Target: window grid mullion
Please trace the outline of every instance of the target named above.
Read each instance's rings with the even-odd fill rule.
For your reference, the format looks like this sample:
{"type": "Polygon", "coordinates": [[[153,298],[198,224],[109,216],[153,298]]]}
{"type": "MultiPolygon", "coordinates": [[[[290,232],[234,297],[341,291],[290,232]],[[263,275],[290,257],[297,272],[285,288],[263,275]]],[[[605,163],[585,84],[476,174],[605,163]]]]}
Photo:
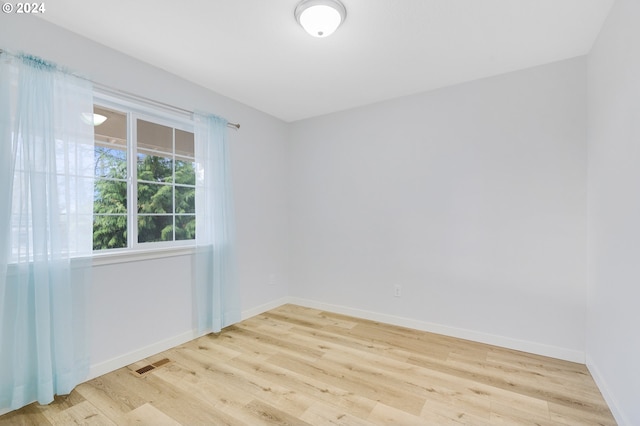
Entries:
{"type": "Polygon", "coordinates": [[[138,248],[138,210],[137,199],[138,199],[137,188],[137,126],[135,125],[137,118],[133,113],[128,113],[128,129],[127,133],[130,141],[129,145],[129,194],[130,194],[128,202],[129,213],[128,226],[129,236],[128,247],[133,248],[138,248]]]}

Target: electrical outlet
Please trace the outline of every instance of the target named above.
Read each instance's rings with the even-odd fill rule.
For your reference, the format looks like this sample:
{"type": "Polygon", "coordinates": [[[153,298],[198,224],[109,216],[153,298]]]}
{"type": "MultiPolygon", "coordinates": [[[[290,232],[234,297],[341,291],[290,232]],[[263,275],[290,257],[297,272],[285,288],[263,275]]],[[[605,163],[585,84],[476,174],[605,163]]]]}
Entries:
{"type": "Polygon", "coordinates": [[[400,297],[401,295],[401,286],[396,284],[394,287],[394,297],[400,297]]]}
{"type": "Polygon", "coordinates": [[[277,277],[275,273],[271,273],[269,276],[268,282],[269,286],[275,286],[277,282],[277,277]]]}

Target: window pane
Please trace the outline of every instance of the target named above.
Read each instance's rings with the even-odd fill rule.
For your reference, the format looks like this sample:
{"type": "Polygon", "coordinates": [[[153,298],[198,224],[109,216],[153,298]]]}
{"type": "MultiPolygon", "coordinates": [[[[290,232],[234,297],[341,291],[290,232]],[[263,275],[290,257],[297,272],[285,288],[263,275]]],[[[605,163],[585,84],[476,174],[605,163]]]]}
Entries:
{"type": "Polygon", "coordinates": [[[56,165],[55,169],[57,174],[64,176],[68,173],[78,176],[89,177],[93,177],[95,169],[95,144],[88,141],[75,140],[71,141],[67,140],[55,139],[54,143],[55,147],[55,151],[56,165]]]}
{"type": "Polygon", "coordinates": [[[172,182],[173,166],[173,160],[167,157],[143,154],[144,153],[138,153],[137,158],[137,171],[138,175],[136,179],[141,180],[157,182],[172,182]]]}
{"type": "Polygon", "coordinates": [[[165,241],[173,241],[173,216],[144,216],[138,216],[138,243],[165,241]]]}
{"type": "Polygon", "coordinates": [[[176,147],[175,150],[176,155],[187,156],[193,158],[194,156],[194,134],[190,132],[183,131],[176,128],[175,133],[176,142],[175,140],[176,147]]]}
{"type": "Polygon", "coordinates": [[[138,213],[173,213],[173,186],[169,185],[146,183],[141,183],[139,182],[137,186],[138,196],[138,213]]]}
{"type": "Polygon", "coordinates": [[[94,113],[107,117],[106,121],[94,128],[95,146],[94,144],[93,170],[95,178],[94,187],[93,250],[127,248],[127,183],[127,114],[122,112],[94,105],[94,113]]]}
{"type": "Polygon", "coordinates": [[[195,163],[184,159],[176,159],[175,164],[175,182],[179,184],[195,185],[195,163]]]}
{"type": "Polygon", "coordinates": [[[121,179],[126,179],[127,173],[127,167],[126,150],[107,146],[103,146],[96,144],[94,150],[94,172],[96,177],[105,177],[121,179]]]}
{"type": "Polygon", "coordinates": [[[182,215],[180,216],[176,216],[175,239],[178,240],[188,240],[195,239],[195,226],[196,220],[195,215],[182,215]]]}
{"type": "Polygon", "coordinates": [[[158,151],[170,154],[173,153],[173,128],[139,119],[137,121],[137,141],[139,150],[145,150],[158,151]]]}
{"type": "Polygon", "coordinates": [[[107,146],[123,150],[126,150],[127,144],[127,115],[124,113],[106,108],[94,106],[94,113],[107,117],[106,121],[99,125],[94,127],[94,132],[96,143],[96,145],[107,146]]]}
{"type": "Polygon", "coordinates": [[[93,249],[96,250],[123,248],[127,248],[127,219],[126,215],[99,215],[94,216],[93,235],[93,249]]]}
{"type": "Polygon", "coordinates": [[[195,213],[195,187],[183,187],[175,186],[175,213],[195,213]]]}
{"type": "MultiPolygon", "coordinates": [[[[93,196],[95,203],[96,184],[96,180],[92,177],[75,176],[69,179],[59,180],[56,185],[58,205],[58,210],[60,214],[82,215],[92,213],[88,205],[84,203],[67,203],[67,199],[74,200],[87,200],[93,196]]],[[[19,172],[18,182],[23,180],[25,175],[21,172],[19,172]]]]}
{"type": "Polygon", "coordinates": [[[137,226],[137,238],[139,243],[146,243],[195,239],[195,187],[196,177],[194,135],[192,131],[176,129],[172,125],[158,124],[164,122],[162,118],[138,119],[135,112],[123,112],[99,106],[94,106],[94,113],[106,116],[106,121],[94,128],[95,144],[89,152],[86,174],[96,180],[87,188],[94,193],[94,249],[120,248],[135,247],[136,241],[128,241],[127,226],[137,226]],[[132,174],[137,178],[134,182],[137,193],[131,197],[132,186],[130,180],[132,174]],[[127,140],[130,133],[135,135],[135,141],[127,140]],[[135,160],[134,171],[128,168],[135,160]],[[130,124],[135,126],[132,130],[130,124]]]}
{"type": "Polygon", "coordinates": [[[127,187],[126,182],[102,179],[97,178],[94,183],[94,213],[117,213],[126,214],[127,210],[127,187]]]}

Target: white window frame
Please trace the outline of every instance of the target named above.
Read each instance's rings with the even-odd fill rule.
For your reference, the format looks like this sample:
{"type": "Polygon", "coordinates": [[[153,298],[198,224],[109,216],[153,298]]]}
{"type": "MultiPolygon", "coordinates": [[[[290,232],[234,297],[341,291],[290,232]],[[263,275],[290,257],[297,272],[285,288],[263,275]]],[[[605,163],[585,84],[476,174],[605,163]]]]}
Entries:
{"type": "MultiPolygon", "coordinates": [[[[94,264],[106,264],[159,258],[193,253],[196,245],[196,240],[186,240],[138,243],[137,171],[137,129],[136,120],[140,119],[176,129],[194,133],[195,126],[192,114],[179,113],[101,92],[94,92],[94,105],[110,109],[126,114],[127,122],[127,247],[110,249],[93,250],[94,264]]],[[[175,160],[175,136],[173,154],[175,160]]],[[[175,211],[172,215],[175,219],[175,211]]]]}

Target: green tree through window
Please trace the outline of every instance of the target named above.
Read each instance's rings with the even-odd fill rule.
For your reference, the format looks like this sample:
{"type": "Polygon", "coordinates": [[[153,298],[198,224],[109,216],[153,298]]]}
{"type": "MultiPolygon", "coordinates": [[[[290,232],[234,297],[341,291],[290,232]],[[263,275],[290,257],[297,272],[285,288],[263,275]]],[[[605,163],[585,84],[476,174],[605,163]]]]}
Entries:
{"type": "Polygon", "coordinates": [[[127,129],[128,117],[125,113],[96,106],[96,113],[110,116],[104,125],[96,127],[93,250],[120,249],[145,243],[168,242],[195,239],[196,220],[195,211],[195,169],[193,141],[193,133],[183,130],[140,119],[135,120],[137,127],[137,147],[134,154],[132,145],[127,142],[127,129]],[[128,170],[128,156],[136,158],[135,170],[128,170]],[[135,180],[134,188],[128,188],[128,173],[133,173],[135,180]],[[129,211],[129,192],[133,190],[133,211],[129,211]],[[135,241],[130,241],[131,224],[137,227],[131,231],[138,235],[135,241]]]}
{"type": "Polygon", "coordinates": [[[126,151],[96,145],[95,150],[96,170],[96,176],[94,194],[94,216],[93,239],[93,250],[99,250],[127,247],[127,187],[126,178],[127,174],[126,151]]]}

